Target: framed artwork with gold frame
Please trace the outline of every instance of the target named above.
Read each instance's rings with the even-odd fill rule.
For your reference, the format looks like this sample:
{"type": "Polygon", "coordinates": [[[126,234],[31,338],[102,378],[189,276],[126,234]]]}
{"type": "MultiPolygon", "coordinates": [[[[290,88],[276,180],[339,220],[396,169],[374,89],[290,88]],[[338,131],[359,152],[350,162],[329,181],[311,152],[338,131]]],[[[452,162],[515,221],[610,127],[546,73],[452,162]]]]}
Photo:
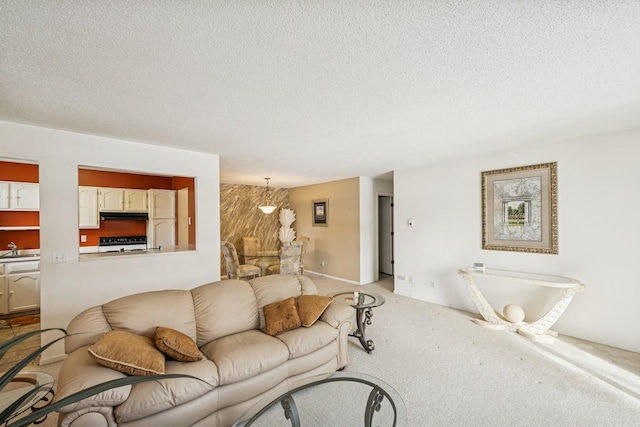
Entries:
{"type": "Polygon", "coordinates": [[[481,172],[482,216],[482,249],[551,254],[558,254],[557,195],[557,162],[539,164],[481,172]]]}

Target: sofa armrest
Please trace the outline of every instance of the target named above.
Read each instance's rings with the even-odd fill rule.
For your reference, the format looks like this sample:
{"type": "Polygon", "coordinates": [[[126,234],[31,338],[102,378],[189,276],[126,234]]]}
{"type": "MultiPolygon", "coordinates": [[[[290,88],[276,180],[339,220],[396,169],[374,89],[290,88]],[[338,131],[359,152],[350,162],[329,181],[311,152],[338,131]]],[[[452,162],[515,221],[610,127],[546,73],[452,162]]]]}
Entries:
{"type": "Polygon", "coordinates": [[[117,427],[118,424],[115,422],[114,407],[89,407],[78,411],[70,413],[59,413],[58,422],[58,427],[117,427]]]}
{"type": "MultiPolygon", "coordinates": [[[[127,375],[101,365],[97,363],[87,350],[88,346],[72,352],[64,361],[58,376],[57,387],[54,401],[58,401],[75,393],[96,385],[115,379],[127,377],[127,375]]],[[[113,407],[119,405],[129,397],[132,386],[128,385],[101,392],[81,401],[64,406],[58,412],[67,413],[74,412],[94,407],[113,407]]]]}
{"type": "Polygon", "coordinates": [[[353,317],[354,311],[352,307],[347,304],[336,301],[333,301],[326,309],[321,316],[320,319],[336,329],[342,324],[346,322],[351,323],[353,317]]]}
{"type": "Polygon", "coordinates": [[[338,330],[337,344],[338,342],[337,368],[342,369],[349,363],[348,344],[348,338],[349,334],[353,328],[354,310],[352,307],[344,303],[333,301],[324,312],[320,318],[320,320],[325,322],[331,326],[338,330]]]}

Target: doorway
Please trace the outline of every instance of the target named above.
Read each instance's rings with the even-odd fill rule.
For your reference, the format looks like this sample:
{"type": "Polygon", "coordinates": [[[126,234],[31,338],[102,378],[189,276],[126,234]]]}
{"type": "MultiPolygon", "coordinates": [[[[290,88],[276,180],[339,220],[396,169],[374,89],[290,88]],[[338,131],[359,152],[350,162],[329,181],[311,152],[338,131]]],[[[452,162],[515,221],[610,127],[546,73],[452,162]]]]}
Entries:
{"type": "Polygon", "coordinates": [[[378,196],[378,213],[379,255],[379,272],[383,274],[393,276],[394,272],[393,233],[393,196],[378,196]]]}

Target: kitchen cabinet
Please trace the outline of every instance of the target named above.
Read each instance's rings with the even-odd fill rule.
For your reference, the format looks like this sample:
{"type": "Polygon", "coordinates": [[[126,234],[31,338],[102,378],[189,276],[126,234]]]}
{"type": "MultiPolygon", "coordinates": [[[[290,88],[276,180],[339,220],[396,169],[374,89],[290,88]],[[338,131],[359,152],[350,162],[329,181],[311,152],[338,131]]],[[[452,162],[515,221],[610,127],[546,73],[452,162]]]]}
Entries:
{"type": "Polygon", "coordinates": [[[116,212],[126,211],[131,212],[148,212],[148,190],[138,189],[112,188],[98,188],[99,204],[99,211],[116,212]]]}
{"type": "Polygon", "coordinates": [[[175,246],[176,238],[176,221],[175,217],[176,209],[176,190],[149,189],[149,218],[147,234],[148,244],[150,248],[175,246]]]}
{"type": "Polygon", "coordinates": [[[99,216],[98,187],[79,186],[79,193],[78,202],[79,210],[78,214],[79,224],[79,228],[84,229],[96,229],[100,227],[99,216]]]}
{"type": "Polygon", "coordinates": [[[98,192],[99,202],[99,211],[124,211],[124,189],[120,188],[99,188],[98,192]]]}
{"type": "Polygon", "coordinates": [[[0,209],[7,210],[39,210],[39,183],[17,182],[8,182],[4,181],[0,183],[0,209]]]}
{"type": "Polygon", "coordinates": [[[150,189],[149,194],[150,203],[149,208],[149,215],[150,219],[158,219],[175,218],[176,190],[150,189]]]}
{"type": "Polygon", "coordinates": [[[39,261],[28,261],[24,262],[16,262],[1,264],[0,271],[4,270],[4,274],[0,276],[0,289],[1,293],[0,302],[0,312],[4,314],[32,310],[40,308],[40,282],[39,261]]]}
{"type": "Polygon", "coordinates": [[[0,209],[9,209],[10,205],[10,191],[9,182],[0,182],[0,209]]]}
{"type": "Polygon", "coordinates": [[[149,222],[147,237],[148,241],[148,245],[150,248],[167,247],[175,246],[176,224],[175,219],[156,219],[149,222]]]}
{"type": "Polygon", "coordinates": [[[148,190],[132,189],[124,189],[124,201],[125,199],[124,209],[125,211],[134,212],[148,212],[148,190]]]}

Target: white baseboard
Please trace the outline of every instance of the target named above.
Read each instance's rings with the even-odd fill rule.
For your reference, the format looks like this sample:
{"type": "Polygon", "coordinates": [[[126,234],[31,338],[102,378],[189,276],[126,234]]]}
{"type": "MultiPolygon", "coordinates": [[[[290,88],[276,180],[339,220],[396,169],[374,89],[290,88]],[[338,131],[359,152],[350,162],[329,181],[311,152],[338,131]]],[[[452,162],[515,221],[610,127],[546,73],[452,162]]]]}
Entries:
{"type": "Polygon", "coordinates": [[[361,285],[359,282],[346,279],[339,277],[332,276],[321,273],[308,270],[305,270],[305,274],[307,273],[316,275],[340,281],[351,284],[357,285],[361,285]]]}

